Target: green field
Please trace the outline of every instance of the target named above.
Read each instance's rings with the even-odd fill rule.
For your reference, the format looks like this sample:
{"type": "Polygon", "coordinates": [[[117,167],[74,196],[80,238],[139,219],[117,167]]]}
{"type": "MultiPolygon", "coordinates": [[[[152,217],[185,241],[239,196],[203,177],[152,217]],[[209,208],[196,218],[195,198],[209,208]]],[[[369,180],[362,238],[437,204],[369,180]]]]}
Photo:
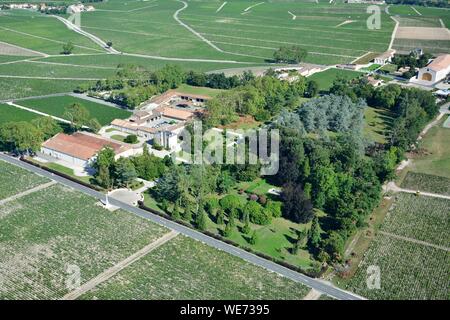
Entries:
{"type": "Polygon", "coordinates": [[[81,299],[135,299],[139,300],[152,299],[174,300],[179,299],[197,300],[220,299],[250,299],[254,300],[267,299],[302,299],[309,290],[304,286],[244,262],[237,258],[216,250],[192,239],[180,236],[152,252],[142,259],[81,297],[81,299]]]}
{"type": "MultiPolygon", "coordinates": [[[[59,299],[74,289],[67,286],[74,266],[79,272],[81,285],[85,283],[169,232],[169,230],[129,213],[119,210],[112,213],[95,204],[96,200],[69,188],[57,184],[0,205],[0,299],[59,299]]],[[[194,240],[179,235],[130,265],[111,278],[85,294],[82,299],[98,298],[105,299],[300,299],[305,296],[309,288],[194,240]]],[[[49,181],[17,167],[0,161],[0,200],[49,181]]]]}
{"type": "Polygon", "coordinates": [[[67,265],[77,265],[80,269],[83,283],[162,236],[167,230],[126,212],[118,211],[112,213],[95,205],[95,200],[65,187],[56,185],[21,198],[0,207],[1,218],[0,259],[2,266],[0,273],[3,281],[0,291],[0,299],[55,299],[60,298],[69,291],[65,285],[67,265]]]}
{"type": "Polygon", "coordinates": [[[393,119],[388,110],[381,109],[370,107],[366,107],[364,114],[365,119],[364,126],[364,131],[366,136],[372,141],[380,143],[386,143],[386,140],[389,134],[393,119]]]}
{"type": "Polygon", "coordinates": [[[215,97],[219,94],[225,90],[222,90],[214,89],[203,87],[195,87],[184,84],[181,85],[175,90],[181,93],[189,94],[206,95],[211,97],[215,97]]]}
{"type": "Polygon", "coordinates": [[[449,178],[433,175],[431,175],[409,171],[406,176],[403,180],[401,186],[406,189],[417,190],[434,193],[446,195],[450,195],[450,180],[449,178]]]}
{"type": "Polygon", "coordinates": [[[450,262],[450,255],[448,247],[450,240],[448,232],[449,227],[450,201],[442,199],[406,194],[399,194],[381,228],[381,232],[388,232],[389,234],[378,233],[370,245],[356,273],[347,286],[348,289],[369,299],[450,299],[450,292],[448,282],[450,271],[447,266],[450,262]],[[369,289],[366,284],[367,276],[367,269],[370,265],[380,267],[380,289],[369,289]],[[397,239],[388,234],[406,237],[410,240],[397,239]],[[418,243],[414,241],[423,241],[429,244],[418,243]]]}
{"type": "Polygon", "coordinates": [[[95,118],[103,125],[109,124],[113,119],[120,118],[124,119],[131,115],[130,111],[112,107],[71,96],[60,96],[56,97],[50,97],[38,99],[21,100],[16,103],[33,109],[42,112],[58,117],[64,118],[65,108],[73,104],[77,103],[85,107],[89,111],[92,118],[95,118]]]}
{"type": "Polygon", "coordinates": [[[49,180],[43,177],[30,173],[23,169],[7,163],[0,160],[0,200],[7,198],[16,194],[35,187],[44,183],[49,182],[49,180]]]}
{"type": "Polygon", "coordinates": [[[411,170],[416,172],[446,177],[446,178],[450,178],[450,149],[448,146],[448,141],[450,141],[450,129],[442,127],[442,125],[445,120],[445,116],[440,122],[430,129],[421,141],[419,145],[420,150],[421,149],[425,151],[418,155],[414,155],[411,170]]]}
{"type": "Polygon", "coordinates": [[[348,79],[353,79],[358,77],[363,74],[360,72],[342,69],[330,68],[330,69],[311,75],[308,79],[316,81],[318,83],[320,91],[328,91],[333,84],[334,80],[339,78],[348,79]]]}
{"type": "Polygon", "coordinates": [[[0,124],[1,124],[9,122],[28,121],[41,117],[40,115],[24,110],[5,104],[0,104],[0,124]]]}

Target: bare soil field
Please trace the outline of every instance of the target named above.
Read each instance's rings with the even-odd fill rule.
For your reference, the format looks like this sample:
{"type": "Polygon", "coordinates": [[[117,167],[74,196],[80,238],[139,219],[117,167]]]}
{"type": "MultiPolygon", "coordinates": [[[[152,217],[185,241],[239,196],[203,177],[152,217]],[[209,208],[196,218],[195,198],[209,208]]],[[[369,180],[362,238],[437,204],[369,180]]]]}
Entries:
{"type": "Polygon", "coordinates": [[[444,28],[422,27],[399,27],[396,34],[396,39],[408,39],[431,40],[450,40],[450,34],[448,30],[444,28]]]}
{"type": "Polygon", "coordinates": [[[21,56],[29,57],[40,56],[45,56],[45,55],[36,51],[31,50],[17,46],[9,44],[4,42],[0,42],[0,55],[21,56]]]}

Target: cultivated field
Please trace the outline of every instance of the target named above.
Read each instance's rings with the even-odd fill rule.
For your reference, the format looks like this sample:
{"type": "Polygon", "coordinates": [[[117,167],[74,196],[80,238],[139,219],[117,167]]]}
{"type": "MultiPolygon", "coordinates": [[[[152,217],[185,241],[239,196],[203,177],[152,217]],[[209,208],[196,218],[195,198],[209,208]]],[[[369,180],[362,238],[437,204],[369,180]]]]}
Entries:
{"type": "Polygon", "coordinates": [[[64,118],[65,108],[66,108],[76,103],[82,105],[89,111],[92,118],[95,118],[103,125],[109,124],[113,119],[120,118],[124,119],[131,115],[130,111],[112,107],[71,96],[59,96],[57,97],[50,97],[38,99],[21,100],[16,103],[18,104],[42,112],[58,117],[64,118]]]}
{"type": "MultiPolygon", "coordinates": [[[[0,299],[60,299],[74,289],[67,286],[74,283],[78,269],[82,286],[100,275],[104,275],[125,260],[169,233],[166,229],[129,213],[119,210],[112,213],[95,204],[96,200],[66,187],[55,184],[0,205],[0,299]]],[[[125,299],[300,299],[306,295],[308,288],[245,262],[240,259],[185,237],[178,235],[132,263],[108,280],[87,292],[82,298],[125,299]]],[[[49,181],[0,161],[0,200],[49,181]]]]}
{"type": "Polygon", "coordinates": [[[406,176],[402,182],[401,186],[406,189],[417,190],[434,193],[446,195],[450,195],[450,180],[449,178],[433,175],[431,175],[409,171],[406,176]]]}
{"type": "Polygon", "coordinates": [[[9,164],[5,162],[0,160],[0,200],[7,198],[16,194],[32,188],[49,181],[45,178],[37,175],[32,174],[25,170],[15,166],[9,164]]]}
{"type": "Polygon", "coordinates": [[[348,285],[347,288],[370,299],[449,299],[450,295],[449,285],[450,271],[447,266],[450,262],[450,251],[448,247],[450,240],[448,233],[449,227],[450,201],[428,197],[419,197],[407,194],[399,194],[384,223],[365,254],[357,272],[348,285]],[[380,268],[381,289],[369,289],[366,284],[368,266],[376,266],[380,268]]]}
{"type": "Polygon", "coordinates": [[[30,121],[39,117],[40,117],[40,115],[21,109],[5,104],[0,104],[0,124],[11,122],[26,121],[30,121]]]}
{"type": "Polygon", "coordinates": [[[87,81],[71,80],[50,80],[32,79],[12,78],[2,77],[0,74],[0,100],[15,99],[27,97],[38,96],[55,93],[60,93],[71,92],[82,83],[87,81]]]}
{"type": "Polygon", "coordinates": [[[302,299],[310,289],[300,284],[294,283],[273,273],[269,273],[264,270],[244,262],[237,258],[216,250],[194,240],[182,236],[178,237],[152,252],[142,259],[121,272],[106,282],[81,297],[83,299],[194,299],[202,300],[217,299],[302,299]]]}

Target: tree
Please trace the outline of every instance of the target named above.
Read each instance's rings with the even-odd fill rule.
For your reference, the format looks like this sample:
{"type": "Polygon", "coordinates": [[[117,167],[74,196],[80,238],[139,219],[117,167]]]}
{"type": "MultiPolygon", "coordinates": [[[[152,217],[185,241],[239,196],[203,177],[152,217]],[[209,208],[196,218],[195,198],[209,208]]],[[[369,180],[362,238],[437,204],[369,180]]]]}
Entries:
{"type": "Polygon", "coordinates": [[[343,257],[344,251],[345,241],[341,235],[337,232],[332,231],[327,239],[324,240],[323,248],[330,256],[333,261],[341,261],[342,257],[343,257]]]}
{"type": "Polygon", "coordinates": [[[218,213],[217,211],[217,217],[216,222],[219,226],[220,225],[224,224],[224,213],[222,209],[219,209],[218,213]]]}
{"type": "Polygon", "coordinates": [[[245,223],[243,229],[242,227],[242,232],[245,234],[249,234],[251,230],[250,227],[248,219],[245,223]]]}
{"type": "Polygon", "coordinates": [[[74,49],[74,45],[70,41],[66,43],[65,43],[62,48],[62,54],[63,54],[67,55],[72,54],[72,53],[74,49]]]}
{"type": "Polygon", "coordinates": [[[137,178],[137,174],[134,166],[130,159],[126,158],[121,158],[116,162],[115,166],[114,171],[116,179],[116,182],[118,186],[124,186],[128,187],[129,184],[137,178]]]}
{"type": "Polygon", "coordinates": [[[108,189],[112,187],[114,183],[115,154],[114,150],[109,147],[105,147],[98,153],[95,161],[93,165],[94,169],[96,169],[96,173],[94,175],[95,181],[98,185],[108,189]]]}
{"type": "Polygon", "coordinates": [[[62,128],[61,127],[56,120],[49,116],[45,117],[40,117],[32,120],[32,124],[42,133],[44,140],[46,140],[52,137],[58,133],[62,132],[62,128]]]}
{"type": "Polygon", "coordinates": [[[258,240],[258,237],[256,231],[257,230],[253,231],[252,235],[249,240],[249,242],[251,245],[255,245],[256,244],[258,240]]]}
{"type": "Polygon", "coordinates": [[[271,218],[270,211],[266,210],[262,209],[264,208],[257,202],[252,200],[246,204],[244,210],[249,216],[250,221],[253,223],[262,225],[266,225],[270,223],[271,222],[271,218]]]}
{"type": "Polygon", "coordinates": [[[171,215],[174,220],[179,220],[180,218],[180,212],[179,207],[177,203],[175,203],[172,213],[172,215],[171,215]]]}
{"type": "Polygon", "coordinates": [[[92,118],[87,121],[86,126],[88,126],[92,132],[97,133],[101,128],[102,127],[98,120],[96,118],[92,118]]]}
{"type": "Polygon", "coordinates": [[[183,219],[189,222],[192,220],[192,206],[190,201],[186,201],[184,207],[184,213],[183,211],[182,217],[183,219]]]}
{"type": "Polygon", "coordinates": [[[111,41],[110,41],[106,42],[106,44],[107,48],[111,48],[113,46],[113,42],[111,41]]]}
{"type": "Polygon", "coordinates": [[[274,58],[275,62],[282,63],[298,64],[299,63],[305,59],[307,55],[307,51],[304,49],[298,46],[293,45],[295,46],[284,46],[280,47],[277,51],[274,52],[274,58]]]}
{"type": "Polygon", "coordinates": [[[306,97],[311,98],[315,97],[319,91],[319,86],[317,82],[313,80],[309,80],[307,84],[307,86],[305,94],[306,97]]]}
{"type": "Polygon", "coordinates": [[[308,240],[308,244],[313,248],[318,248],[321,240],[321,236],[319,223],[318,218],[319,217],[315,216],[312,221],[311,227],[308,231],[307,236],[308,240]]]}
{"type": "Polygon", "coordinates": [[[200,209],[196,216],[196,220],[195,222],[198,229],[203,231],[206,230],[207,225],[206,224],[206,215],[203,209],[200,209]]]}
{"type": "Polygon", "coordinates": [[[230,214],[233,209],[238,209],[241,205],[241,201],[239,196],[231,194],[229,195],[227,195],[221,199],[219,200],[221,208],[226,211],[230,214]]]}
{"type": "Polygon", "coordinates": [[[284,203],[283,210],[283,216],[292,221],[299,223],[308,223],[314,217],[314,213],[312,203],[304,194],[300,184],[289,183],[283,186],[282,193],[281,197],[282,197],[284,203]]]}
{"type": "Polygon", "coordinates": [[[223,235],[226,237],[230,237],[232,235],[233,229],[233,228],[229,222],[228,222],[225,227],[224,232],[223,230],[223,235]]]}
{"type": "Polygon", "coordinates": [[[63,115],[64,118],[69,120],[71,125],[71,127],[74,131],[78,131],[83,127],[81,126],[87,125],[90,119],[90,114],[88,110],[83,106],[79,104],[75,103],[65,109],[64,116],[63,115]]]}
{"type": "Polygon", "coordinates": [[[28,122],[20,122],[12,122],[6,123],[0,126],[0,143],[4,145],[7,150],[12,151],[19,153],[24,153],[35,152],[39,150],[43,141],[43,133],[32,124],[28,122]]]}
{"type": "Polygon", "coordinates": [[[282,202],[278,201],[268,200],[266,204],[266,210],[268,210],[269,211],[271,216],[275,218],[281,217],[282,213],[282,202]]]}
{"type": "Polygon", "coordinates": [[[138,137],[136,135],[132,134],[125,137],[124,142],[132,144],[134,144],[138,142],[138,137]]]}

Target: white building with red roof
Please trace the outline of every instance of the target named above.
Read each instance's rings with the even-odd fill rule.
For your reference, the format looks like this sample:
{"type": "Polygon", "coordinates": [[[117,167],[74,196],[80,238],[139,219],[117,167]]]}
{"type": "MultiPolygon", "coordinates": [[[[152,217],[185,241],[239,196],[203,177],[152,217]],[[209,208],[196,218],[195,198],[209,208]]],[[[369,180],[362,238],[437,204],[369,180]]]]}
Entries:
{"type": "Polygon", "coordinates": [[[437,57],[429,64],[425,67],[420,69],[417,78],[419,81],[431,84],[434,84],[446,78],[446,77],[450,72],[450,54],[445,54],[437,57]]]}
{"type": "Polygon", "coordinates": [[[131,145],[86,132],[77,132],[71,135],[68,135],[64,133],[60,133],[44,142],[41,147],[41,153],[68,164],[69,166],[74,167],[87,168],[91,166],[97,155],[103,148],[108,147],[112,148],[116,155],[116,159],[130,156],[134,154],[134,150],[131,145]]]}

